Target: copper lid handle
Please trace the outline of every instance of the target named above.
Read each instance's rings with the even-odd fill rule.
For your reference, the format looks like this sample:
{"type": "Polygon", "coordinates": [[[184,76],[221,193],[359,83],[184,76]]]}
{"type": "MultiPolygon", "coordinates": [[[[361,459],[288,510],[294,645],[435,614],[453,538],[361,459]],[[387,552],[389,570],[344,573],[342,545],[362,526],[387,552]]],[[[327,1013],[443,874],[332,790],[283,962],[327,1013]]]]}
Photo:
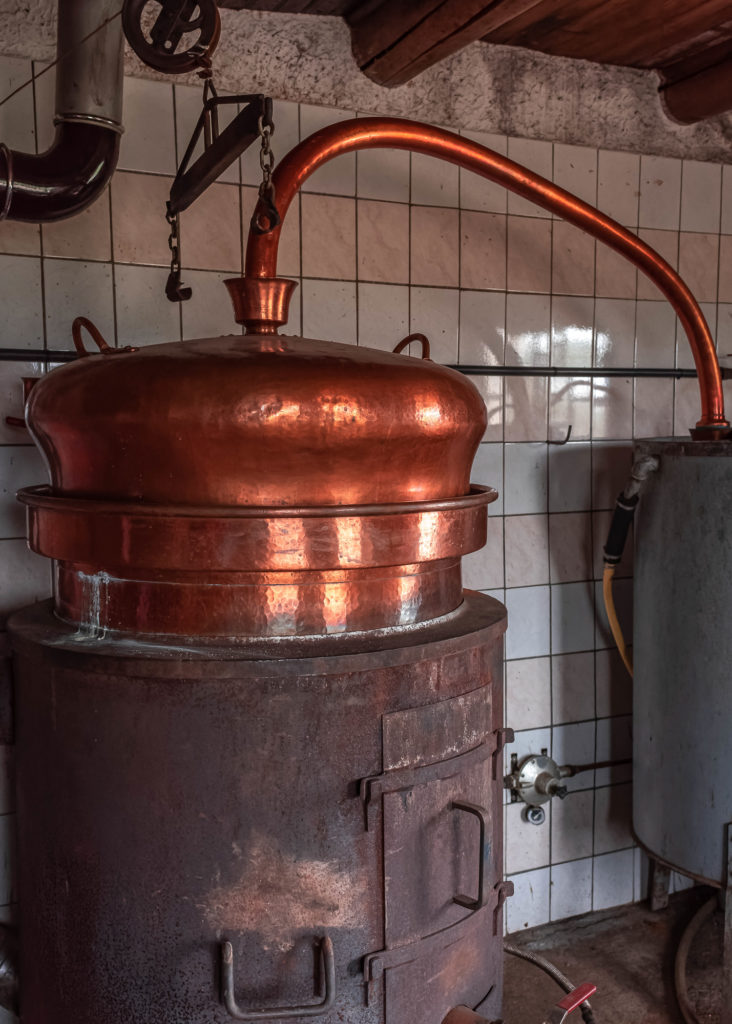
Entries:
{"type": "Polygon", "coordinates": [[[422,346],[422,350],[421,359],[430,360],[430,345],[429,341],[425,335],[421,333],[412,333],[397,343],[393,350],[393,354],[398,354],[412,342],[420,342],[422,346]]]}
{"type": "Polygon", "coordinates": [[[87,356],[91,354],[85,347],[81,334],[82,327],[89,333],[102,355],[112,355],[137,351],[137,347],[127,346],[119,349],[111,347],[106,341],[100,331],[88,318],[81,316],[75,318],[72,325],[72,338],[76,349],[80,356],[87,356]]]}

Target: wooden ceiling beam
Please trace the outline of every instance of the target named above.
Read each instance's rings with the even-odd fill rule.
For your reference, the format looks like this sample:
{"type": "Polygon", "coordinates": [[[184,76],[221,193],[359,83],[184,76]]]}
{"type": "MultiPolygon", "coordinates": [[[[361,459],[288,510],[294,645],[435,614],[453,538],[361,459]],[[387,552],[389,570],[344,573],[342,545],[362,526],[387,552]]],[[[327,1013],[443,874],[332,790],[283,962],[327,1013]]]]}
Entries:
{"type": "Polygon", "coordinates": [[[722,63],[732,56],[732,38],[727,38],[720,42],[695,40],[688,50],[674,55],[673,59],[660,63],[656,69],[660,76],[664,87],[691,77],[714,66],[722,63]]]}
{"type": "Polygon", "coordinates": [[[698,36],[708,32],[721,32],[730,12],[729,0],[647,0],[639,4],[637,0],[542,0],[541,4],[526,14],[511,19],[485,37],[487,42],[521,46],[552,54],[607,63],[650,68],[668,63],[673,54],[684,50],[698,36]]]}
{"type": "Polygon", "coordinates": [[[722,114],[732,109],[732,56],[689,77],[664,85],[661,90],[663,101],[669,115],[679,123],[689,124],[722,114]]]}
{"type": "Polygon", "coordinates": [[[713,31],[703,32],[680,44],[654,55],[654,60],[651,66],[656,69],[669,81],[685,78],[715,64],[719,63],[732,53],[732,21],[716,27],[713,31]]]}
{"type": "Polygon", "coordinates": [[[329,14],[341,15],[348,4],[348,0],[218,0],[218,7],[236,10],[247,9],[281,13],[296,13],[329,14]]]}
{"type": "Polygon", "coordinates": [[[429,67],[494,30],[507,21],[537,6],[542,0],[392,0],[354,4],[344,15],[351,30],[354,55],[362,71],[373,80],[385,87],[404,84],[429,67]]]}
{"type": "Polygon", "coordinates": [[[691,123],[732,110],[732,21],[729,0],[570,0],[568,0],[219,0],[221,7],[315,14],[342,14],[350,27],[354,55],[363,72],[382,86],[401,86],[434,64],[476,40],[527,47],[556,55],[659,70],[662,82],[661,90],[668,114],[681,123],[691,123]]]}

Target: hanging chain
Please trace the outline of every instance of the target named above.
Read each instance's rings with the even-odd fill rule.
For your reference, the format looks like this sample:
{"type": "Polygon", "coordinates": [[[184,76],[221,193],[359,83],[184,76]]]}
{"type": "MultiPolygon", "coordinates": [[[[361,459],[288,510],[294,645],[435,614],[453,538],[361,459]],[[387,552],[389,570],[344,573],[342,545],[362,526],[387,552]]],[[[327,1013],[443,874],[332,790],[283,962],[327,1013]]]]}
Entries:
{"type": "Polygon", "coordinates": [[[169,204],[166,204],[166,220],[170,229],[168,240],[168,244],[171,254],[171,272],[180,272],[181,266],[180,262],[179,239],[179,216],[171,213],[169,204]]]}
{"type": "Polygon", "coordinates": [[[262,180],[259,186],[259,195],[260,199],[251,221],[252,230],[256,233],[261,234],[268,233],[280,224],[280,217],[275,204],[276,194],[275,186],[272,178],[275,162],[275,157],[271,147],[271,137],[274,132],[275,128],[272,118],[272,105],[271,100],[267,99],[264,104],[264,109],[258,120],[258,129],[261,145],[259,157],[260,167],[262,171],[262,180]]]}
{"type": "Polygon", "coordinates": [[[260,167],[262,171],[262,181],[259,187],[259,193],[262,198],[270,197],[274,202],[274,186],[271,180],[275,162],[275,158],[271,146],[271,136],[274,130],[274,126],[270,115],[266,121],[263,113],[258,120],[258,128],[261,144],[259,159],[260,167]]]}
{"type": "Polygon", "coordinates": [[[168,243],[171,254],[170,272],[166,283],[165,292],[168,299],[173,302],[187,301],[192,295],[192,289],[184,285],[181,280],[180,246],[179,239],[179,216],[171,213],[170,203],[166,203],[166,219],[170,229],[168,243]]]}
{"type": "MultiPolygon", "coordinates": [[[[171,254],[170,270],[165,289],[166,297],[172,302],[188,301],[192,296],[192,288],[183,284],[181,278],[180,242],[179,237],[180,220],[178,214],[172,214],[169,201],[166,205],[166,220],[170,228],[168,243],[171,254]]],[[[212,62],[208,54],[202,52],[196,56],[199,66],[198,77],[204,80],[203,93],[204,108],[208,99],[217,97],[217,93],[213,80],[212,62]]],[[[218,119],[214,112],[213,116],[207,115],[204,126],[204,145],[206,149],[218,134],[218,119]]]]}

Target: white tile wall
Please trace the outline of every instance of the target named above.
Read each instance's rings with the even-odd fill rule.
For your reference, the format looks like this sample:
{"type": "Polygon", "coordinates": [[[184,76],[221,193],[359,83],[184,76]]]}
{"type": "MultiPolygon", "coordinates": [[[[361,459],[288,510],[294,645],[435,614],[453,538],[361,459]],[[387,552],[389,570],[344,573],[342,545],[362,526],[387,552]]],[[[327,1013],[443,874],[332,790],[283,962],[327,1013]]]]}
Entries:
{"type": "MultiPolygon", "coordinates": [[[[434,358],[442,362],[587,365],[689,365],[689,354],[672,311],[657,291],[619,260],[531,203],[444,163],[395,151],[371,151],[339,158],[313,175],[286,222],[279,271],[300,279],[288,331],[388,350],[410,330],[427,332],[434,358]]],[[[565,380],[474,378],[488,408],[488,427],[474,463],[473,480],[497,487],[485,549],[465,559],[465,583],[507,602],[510,623],[506,647],[507,720],[518,732],[511,750],[521,755],[546,748],[561,760],[588,761],[630,755],[630,688],[604,621],[598,584],[608,512],[625,480],[634,436],[686,431],[695,415],[695,383],[590,378],[565,380]],[[564,437],[571,424],[571,441],[561,447],[546,444],[564,437]]],[[[182,219],[183,280],[194,287],[194,298],[180,308],[163,298],[168,253],[163,201],[197,115],[198,89],[136,79],[126,84],[126,124],[119,169],[107,194],[83,215],[51,226],[0,224],[0,285],[5,345],[67,347],[72,317],[87,314],[115,344],[144,344],[237,331],[220,278],[239,271],[259,167],[255,150],[248,151],[182,219]]],[[[725,356],[732,357],[732,180],[728,167],[466,132],[466,136],[520,161],[637,230],[694,280],[725,356]]],[[[630,834],[629,770],[621,768],[572,778],[567,799],[554,801],[543,827],[527,825],[516,805],[506,808],[506,863],[517,890],[507,909],[507,928],[514,930],[642,897],[647,867],[630,834]]],[[[26,435],[4,424],[4,416],[20,414],[21,375],[41,373],[39,365],[0,363],[0,615],[49,593],[49,566],[24,546],[22,515],[11,498],[16,487],[44,480],[44,467],[26,435]]],[[[278,157],[315,129],[353,115],[347,111],[276,102],[273,147],[278,157]]],[[[0,746],[0,916],[12,914],[12,806],[8,794],[8,751],[0,746]]],[[[0,108],[0,137],[11,145],[33,149],[36,144],[31,89],[0,108]]],[[[52,75],[36,82],[39,146],[49,139],[52,75]]],[[[29,62],[0,59],[0,96],[29,75],[29,62]]],[[[628,632],[632,589],[629,559],[621,569],[616,598],[628,632]]]]}

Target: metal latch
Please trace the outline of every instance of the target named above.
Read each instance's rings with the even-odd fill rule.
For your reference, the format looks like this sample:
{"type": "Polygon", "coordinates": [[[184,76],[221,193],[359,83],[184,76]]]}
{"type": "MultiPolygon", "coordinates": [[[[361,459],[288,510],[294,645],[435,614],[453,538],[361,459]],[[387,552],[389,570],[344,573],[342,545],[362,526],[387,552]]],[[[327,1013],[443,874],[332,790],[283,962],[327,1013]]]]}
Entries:
{"type": "Polygon", "coordinates": [[[493,932],[494,936],[498,934],[498,924],[501,911],[506,899],[514,895],[514,883],[509,880],[502,880],[495,887],[497,894],[496,905],[493,912],[493,932]]]}

